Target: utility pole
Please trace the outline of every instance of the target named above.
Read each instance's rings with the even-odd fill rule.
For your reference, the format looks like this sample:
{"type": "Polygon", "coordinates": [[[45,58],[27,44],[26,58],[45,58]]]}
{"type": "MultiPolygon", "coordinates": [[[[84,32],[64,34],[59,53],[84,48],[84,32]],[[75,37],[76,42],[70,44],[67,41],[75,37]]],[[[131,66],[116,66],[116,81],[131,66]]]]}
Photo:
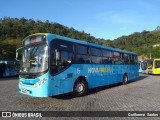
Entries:
{"type": "Polygon", "coordinates": [[[151,51],[150,53],[150,60],[151,58],[151,51]]]}

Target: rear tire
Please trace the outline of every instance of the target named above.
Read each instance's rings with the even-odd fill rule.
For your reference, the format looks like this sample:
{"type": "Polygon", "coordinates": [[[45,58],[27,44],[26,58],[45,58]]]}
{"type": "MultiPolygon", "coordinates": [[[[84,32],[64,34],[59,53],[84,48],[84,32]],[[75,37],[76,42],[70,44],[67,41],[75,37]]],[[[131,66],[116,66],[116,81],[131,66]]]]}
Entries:
{"type": "Polygon", "coordinates": [[[73,90],[75,96],[80,97],[86,95],[86,94],[88,91],[88,87],[87,82],[83,79],[80,78],[75,82],[73,90]]]}
{"type": "Polygon", "coordinates": [[[128,75],[126,74],[124,74],[123,79],[123,85],[126,85],[128,82],[128,75]]]}

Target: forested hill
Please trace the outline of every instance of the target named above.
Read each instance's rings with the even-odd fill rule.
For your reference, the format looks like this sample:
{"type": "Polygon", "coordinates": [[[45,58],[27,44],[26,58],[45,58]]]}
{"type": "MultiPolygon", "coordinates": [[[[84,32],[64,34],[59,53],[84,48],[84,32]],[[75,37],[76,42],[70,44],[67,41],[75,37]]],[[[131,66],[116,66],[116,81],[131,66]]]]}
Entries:
{"type": "Polygon", "coordinates": [[[135,33],[131,35],[127,36],[123,36],[117,39],[112,41],[110,40],[99,39],[94,37],[89,34],[84,32],[85,31],[78,31],[73,28],[69,28],[65,26],[58,23],[53,23],[48,21],[43,22],[39,20],[36,21],[32,19],[30,19],[20,18],[22,19],[5,17],[0,19],[0,60],[13,60],[15,57],[15,52],[16,48],[20,47],[22,39],[31,34],[43,32],[58,34],[64,36],[73,38],[90,42],[96,43],[98,44],[110,46],[118,48],[132,51],[137,52],[140,54],[147,55],[151,52],[153,57],[160,57],[160,46],[158,47],[153,47],[153,45],[155,45],[160,44],[160,30],[150,31],[144,31],[140,33],[135,33]]]}
{"type": "Polygon", "coordinates": [[[143,55],[147,57],[149,57],[150,52],[153,58],[160,58],[160,31],[158,28],[157,30],[151,31],[145,31],[145,30],[142,32],[135,32],[135,33],[128,36],[124,36],[120,37],[119,38],[114,40],[111,44],[111,46],[126,50],[133,51],[137,52],[139,55],[143,55]]]}
{"type": "Polygon", "coordinates": [[[22,39],[31,34],[38,33],[42,33],[40,32],[47,33],[52,33],[57,34],[59,35],[73,38],[86,41],[104,45],[109,45],[110,41],[109,40],[99,39],[96,38],[88,34],[83,31],[78,31],[73,28],[69,28],[58,23],[53,23],[48,21],[43,22],[39,20],[36,21],[32,19],[30,19],[20,18],[22,19],[5,17],[0,19],[0,60],[13,60],[15,57],[15,52],[16,48],[20,47],[22,39]]]}

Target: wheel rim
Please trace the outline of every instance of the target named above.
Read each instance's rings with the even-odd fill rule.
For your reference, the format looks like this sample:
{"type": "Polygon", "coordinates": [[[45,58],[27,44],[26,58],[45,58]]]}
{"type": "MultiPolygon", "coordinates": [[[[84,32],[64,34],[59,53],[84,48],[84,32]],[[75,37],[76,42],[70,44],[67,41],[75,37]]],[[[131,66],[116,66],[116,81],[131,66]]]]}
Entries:
{"type": "Polygon", "coordinates": [[[127,76],[125,76],[124,81],[126,84],[128,81],[128,80],[127,76]]]}
{"type": "Polygon", "coordinates": [[[80,93],[81,92],[84,90],[84,85],[82,84],[77,84],[75,88],[76,92],[80,93]]]}

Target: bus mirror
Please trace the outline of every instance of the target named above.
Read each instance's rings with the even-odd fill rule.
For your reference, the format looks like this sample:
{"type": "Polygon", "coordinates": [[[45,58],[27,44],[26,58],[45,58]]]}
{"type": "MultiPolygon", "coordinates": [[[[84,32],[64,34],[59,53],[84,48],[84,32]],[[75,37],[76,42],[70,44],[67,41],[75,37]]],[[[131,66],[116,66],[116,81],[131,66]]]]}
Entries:
{"type": "Polygon", "coordinates": [[[66,61],[70,64],[71,62],[71,60],[66,61]]]}
{"type": "Polygon", "coordinates": [[[21,58],[23,47],[21,47],[17,49],[16,52],[16,59],[15,57],[16,61],[22,61],[20,60],[21,58]]]}

